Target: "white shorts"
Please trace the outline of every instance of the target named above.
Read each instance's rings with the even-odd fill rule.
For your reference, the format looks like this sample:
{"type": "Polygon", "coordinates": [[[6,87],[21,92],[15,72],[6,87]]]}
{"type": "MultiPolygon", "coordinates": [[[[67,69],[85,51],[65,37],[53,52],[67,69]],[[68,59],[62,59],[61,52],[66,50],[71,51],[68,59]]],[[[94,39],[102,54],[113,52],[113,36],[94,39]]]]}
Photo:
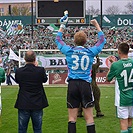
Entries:
{"type": "Polygon", "coordinates": [[[116,106],[116,114],[118,118],[122,119],[133,118],[133,106],[121,107],[116,106]]]}

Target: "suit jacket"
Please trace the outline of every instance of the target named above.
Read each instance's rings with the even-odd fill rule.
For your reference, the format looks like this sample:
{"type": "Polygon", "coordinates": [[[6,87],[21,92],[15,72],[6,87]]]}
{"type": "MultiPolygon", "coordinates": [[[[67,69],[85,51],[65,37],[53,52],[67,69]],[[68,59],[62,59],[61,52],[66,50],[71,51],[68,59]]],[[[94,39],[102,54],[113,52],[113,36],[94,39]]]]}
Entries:
{"type": "Polygon", "coordinates": [[[42,67],[35,66],[34,64],[26,64],[25,66],[17,69],[15,73],[15,79],[16,81],[19,85],[19,90],[17,98],[15,105],[15,108],[22,109],[30,109],[34,110],[38,109],[42,109],[48,106],[48,103],[46,95],[43,86],[43,82],[44,84],[47,80],[48,79],[46,73],[45,74],[45,69],[42,67]]]}

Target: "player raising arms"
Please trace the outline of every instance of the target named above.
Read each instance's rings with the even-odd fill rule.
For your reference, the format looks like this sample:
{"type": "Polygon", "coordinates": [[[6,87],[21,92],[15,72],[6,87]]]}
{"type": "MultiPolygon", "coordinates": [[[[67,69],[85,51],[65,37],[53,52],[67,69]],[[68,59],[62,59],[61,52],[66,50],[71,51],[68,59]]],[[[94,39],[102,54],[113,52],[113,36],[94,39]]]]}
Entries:
{"type": "Polygon", "coordinates": [[[91,75],[91,71],[94,57],[99,53],[100,53],[106,42],[104,35],[98,23],[95,19],[91,20],[91,24],[95,26],[98,31],[98,37],[99,39],[95,46],[86,48],[84,46],[87,40],[87,38],[86,34],[82,31],[77,32],[74,36],[75,47],[72,47],[66,44],[62,39],[63,31],[68,20],[68,11],[65,11],[64,14],[66,16],[64,16],[60,19],[61,23],[59,30],[57,34],[56,39],[55,41],[58,48],[66,57],[68,68],[68,82],[67,101],[67,105],[69,117],[68,124],[68,133],[76,133],[76,124],[78,109],[81,102],[81,106],[82,105],[87,128],[87,133],[96,133],[95,128],[94,120],[93,117],[93,113],[94,99],[92,91],[90,84],[92,80],[91,75]]]}
{"type": "Polygon", "coordinates": [[[128,59],[129,45],[126,43],[121,43],[118,47],[118,54],[120,58],[121,59],[116,62],[113,62],[107,75],[107,80],[110,81],[114,78],[116,79],[118,85],[119,86],[115,87],[115,104],[117,112],[117,116],[120,120],[120,123],[121,133],[132,133],[132,127],[133,109],[133,60],[129,58],[128,59]]]}

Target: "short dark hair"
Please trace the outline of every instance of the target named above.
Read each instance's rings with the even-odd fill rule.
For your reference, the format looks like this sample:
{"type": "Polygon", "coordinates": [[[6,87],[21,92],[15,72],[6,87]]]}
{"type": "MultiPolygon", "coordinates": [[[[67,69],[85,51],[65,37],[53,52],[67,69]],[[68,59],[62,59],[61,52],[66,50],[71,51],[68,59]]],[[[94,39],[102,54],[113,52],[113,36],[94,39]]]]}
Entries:
{"type": "Polygon", "coordinates": [[[120,49],[121,53],[127,55],[129,51],[129,45],[126,43],[122,43],[120,44],[119,44],[118,49],[119,51],[120,49]]]}
{"type": "Polygon", "coordinates": [[[34,51],[30,50],[26,52],[25,55],[25,61],[28,62],[35,62],[36,58],[36,55],[34,51]]]}

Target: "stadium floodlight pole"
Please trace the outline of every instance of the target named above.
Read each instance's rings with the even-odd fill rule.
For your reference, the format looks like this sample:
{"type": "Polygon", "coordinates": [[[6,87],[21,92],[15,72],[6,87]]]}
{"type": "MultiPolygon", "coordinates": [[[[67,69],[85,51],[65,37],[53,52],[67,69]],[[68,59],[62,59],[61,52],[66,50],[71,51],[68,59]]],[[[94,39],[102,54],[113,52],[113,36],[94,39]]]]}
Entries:
{"type": "Polygon", "coordinates": [[[31,44],[33,48],[33,0],[31,0],[31,37],[32,43],[31,44]]]}
{"type": "Polygon", "coordinates": [[[100,12],[101,10],[100,17],[101,15],[100,20],[101,30],[102,28],[102,17],[103,15],[102,10],[103,8],[102,3],[103,5],[102,0],[100,0],[100,12]]]}

